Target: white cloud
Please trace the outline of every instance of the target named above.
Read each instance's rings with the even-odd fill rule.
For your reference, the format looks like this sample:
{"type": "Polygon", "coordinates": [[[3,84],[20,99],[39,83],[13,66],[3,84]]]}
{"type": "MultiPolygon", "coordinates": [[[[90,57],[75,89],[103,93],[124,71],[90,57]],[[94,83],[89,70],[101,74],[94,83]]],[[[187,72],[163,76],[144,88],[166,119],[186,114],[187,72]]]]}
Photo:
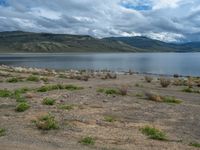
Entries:
{"type": "Polygon", "coordinates": [[[153,0],[153,9],[157,9],[168,8],[175,8],[179,6],[179,3],[183,0],[153,0]]]}
{"type": "Polygon", "coordinates": [[[29,14],[37,17],[42,17],[53,20],[57,20],[61,19],[62,14],[59,12],[58,12],[51,10],[43,8],[38,7],[36,8],[31,8],[29,13],[28,11],[29,14]]]}
{"type": "Polygon", "coordinates": [[[7,0],[7,6],[0,6],[0,31],[13,30],[19,30],[39,32],[67,33],[74,34],[87,34],[98,37],[119,36],[133,36],[142,35],[166,41],[189,40],[200,40],[200,28],[199,30],[200,22],[200,7],[199,0],[192,0],[188,1],[184,0],[94,0],[55,0],[51,1],[47,0],[7,0]],[[147,10],[143,10],[144,6],[148,6],[147,10]],[[130,5],[133,7],[124,7],[130,5]]]}
{"type": "Polygon", "coordinates": [[[150,32],[145,35],[153,39],[160,40],[168,42],[176,42],[180,39],[184,39],[185,38],[184,35],[180,34],[171,33],[167,32],[163,32],[157,33],[150,32]]]}

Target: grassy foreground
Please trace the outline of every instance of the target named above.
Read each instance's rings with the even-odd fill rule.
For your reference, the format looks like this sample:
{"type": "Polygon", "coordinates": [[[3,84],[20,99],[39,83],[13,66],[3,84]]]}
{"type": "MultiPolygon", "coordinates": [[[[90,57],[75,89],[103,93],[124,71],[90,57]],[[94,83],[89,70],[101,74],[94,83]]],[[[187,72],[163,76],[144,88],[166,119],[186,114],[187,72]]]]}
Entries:
{"type": "Polygon", "coordinates": [[[131,73],[117,74],[107,71],[59,71],[28,68],[0,66],[0,145],[6,150],[24,150],[28,149],[33,150],[52,150],[56,149],[63,150],[86,150],[90,149],[105,150],[162,149],[166,150],[177,149],[186,150],[199,148],[200,138],[199,132],[200,118],[199,116],[200,112],[200,78],[196,77],[163,77],[143,75],[131,73]]]}

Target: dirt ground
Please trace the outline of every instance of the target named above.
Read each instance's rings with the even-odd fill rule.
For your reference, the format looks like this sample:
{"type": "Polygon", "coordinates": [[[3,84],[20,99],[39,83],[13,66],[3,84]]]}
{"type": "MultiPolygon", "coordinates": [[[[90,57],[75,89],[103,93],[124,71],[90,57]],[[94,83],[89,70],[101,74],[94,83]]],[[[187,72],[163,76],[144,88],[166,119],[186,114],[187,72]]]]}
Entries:
{"type": "Polygon", "coordinates": [[[0,150],[88,150],[92,149],[103,150],[185,150],[199,149],[188,145],[192,142],[200,142],[200,93],[187,93],[180,91],[185,87],[172,85],[166,88],[161,87],[157,76],[153,76],[154,80],[148,84],[144,79],[144,75],[137,74],[127,75],[118,75],[116,79],[103,79],[96,77],[91,78],[87,81],[83,81],[74,79],[61,78],[55,75],[42,75],[50,79],[47,83],[42,81],[36,82],[26,81],[14,83],[7,83],[8,76],[21,77],[27,78],[32,73],[23,73],[7,70],[1,70],[0,79],[0,89],[7,89],[11,91],[26,87],[34,89],[45,85],[62,84],[71,84],[85,88],[77,91],[59,90],[55,90],[41,93],[34,90],[28,92],[24,95],[28,94],[27,99],[31,107],[24,112],[19,113],[14,110],[17,104],[16,99],[8,98],[0,98],[0,128],[6,129],[6,134],[0,137],[0,150]],[[55,130],[44,131],[38,129],[32,121],[38,116],[45,113],[50,113],[54,115],[59,124],[60,128],[55,130]],[[143,96],[146,91],[151,91],[163,96],[173,96],[184,101],[180,104],[172,104],[150,101],[143,96]],[[153,126],[165,132],[168,140],[164,141],[154,140],[141,133],[140,128],[146,125],[153,126]],[[97,92],[98,88],[118,88],[123,85],[128,86],[128,92],[126,96],[118,95],[109,95],[97,92]],[[89,136],[95,139],[95,144],[87,146],[80,143],[81,138],[89,136]],[[48,97],[56,99],[56,104],[52,106],[42,105],[42,99],[48,97]],[[74,109],[68,110],[63,110],[56,108],[59,103],[70,104],[75,105],[74,109]],[[105,120],[105,116],[113,116],[116,121],[110,122],[105,120]]]}

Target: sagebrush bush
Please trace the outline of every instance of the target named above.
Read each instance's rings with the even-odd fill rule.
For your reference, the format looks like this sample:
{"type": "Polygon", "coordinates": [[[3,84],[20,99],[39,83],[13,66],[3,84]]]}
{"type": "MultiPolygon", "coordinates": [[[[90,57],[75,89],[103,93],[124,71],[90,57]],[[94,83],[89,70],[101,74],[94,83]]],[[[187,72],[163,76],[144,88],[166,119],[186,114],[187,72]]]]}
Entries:
{"type": "Polygon", "coordinates": [[[104,119],[106,122],[115,122],[116,120],[117,119],[113,116],[105,116],[104,119]]]}
{"type": "Polygon", "coordinates": [[[37,120],[34,121],[36,125],[37,128],[43,130],[47,130],[58,129],[59,127],[58,122],[56,121],[54,116],[50,114],[48,114],[40,116],[37,120]]]}
{"type": "Polygon", "coordinates": [[[83,137],[79,142],[84,145],[94,145],[95,144],[95,140],[91,137],[83,137]]]}
{"type": "Polygon", "coordinates": [[[128,91],[128,86],[126,85],[122,85],[119,89],[119,94],[123,96],[127,95],[128,91]]]}
{"type": "Polygon", "coordinates": [[[10,78],[5,81],[11,83],[16,83],[22,81],[20,78],[14,77],[12,78],[10,78]]]}
{"type": "Polygon", "coordinates": [[[57,106],[59,107],[57,108],[65,110],[70,110],[74,109],[74,105],[70,104],[61,104],[57,106]]]}
{"type": "Polygon", "coordinates": [[[6,130],[2,128],[0,128],[0,137],[3,136],[7,135],[6,134],[6,130]]]}
{"type": "Polygon", "coordinates": [[[55,99],[49,98],[44,98],[42,102],[43,105],[54,105],[55,103],[55,99]]]}
{"type": "Polygon", "coordinates": [[[39,77],[31,75],[31,76],[28,77],[27,80],[28,81],[38,82],[40,79],[39,77]]]}
{"type": "Polygon", "coordinates": [[[151,92],[146,92],[145,94],[147,98],[147,99],[151,100],[151,101],[162,102],[161,96],[155,93],[151,92]]]}
{"type": "Polygon", "coordinates": [[[49,85],[43,86],[37,89],[37,92],[46,92],[56,90],[64,90],[65,89],[71,91],[80,90],[84,88],[82,87],[81,87],[73,85],[66,85],[59,84],[55,85],[49,85]]]}
{"type": "Polygon", "coordinates": [[[23,112],[30,108],[30,105],[26,102],[23,102],[19,103],[16,107],[16,111],[19,112],[23,112]]]}
{"type": "Polygon", "coordinates": [[[166,140],[167,138],[166,139],[166,134],[162,131],[153,127],[147,126],[144,127],[140,129],[142,133],[149,137],[150,138],[156,140],[166,140]]]}
{"type": "Polygon", "coordinates": [[[145,76],[145,78],[146,82],[151,83],[153,79],[151,76],[145,76]]]}
{"type": "Polygon", "coordinates": [[[171,80],[168,78],[160,78],[160,82],[161,86],[165,88],[169,86],[171,84],[171,80]]]}
{"type": "Polygon", "coordinates": [[[3,98],[7,97],[11,97],[12,96],[12,92],[6,89],[2,89],[4,90],[0,90],[0,97],[4,97],[3,98]]]}

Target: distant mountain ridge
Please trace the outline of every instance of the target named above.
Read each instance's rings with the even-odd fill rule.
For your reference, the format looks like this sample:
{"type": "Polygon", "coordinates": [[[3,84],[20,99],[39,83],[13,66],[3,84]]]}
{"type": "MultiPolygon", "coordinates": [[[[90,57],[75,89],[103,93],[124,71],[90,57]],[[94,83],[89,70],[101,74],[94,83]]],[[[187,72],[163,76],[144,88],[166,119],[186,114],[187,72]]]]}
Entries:
{"type": "Polygon", "coordinates": [[[136,36],[134,37],[114,37],[106,38],[107,40],[114,41],[120,41],[132,46],[136,47],[137,48],[148,50],[150,52],[200,52],[200,42],[181,43],[177,44],[175,43],[168,43],[161,41],[152,39],[145,37],[140,36],[136,36]]]}
{"type": "Polygon", "coordinates": [[[10,32],[0,32],[0,53],[4,53],[31,52],[31,53],[38,52],[46,52],[50,53],[57,52],[64,52],[62,53],[69,52],[200,52],[200,42],[198,42],[179,44],[166,43],[161,41],[151,39],[144,37],[111,37],[107,38],[99,39],[86,35],[76,35],[62,34],[40,33],[36,33],[16,31],[10,32]]]}

